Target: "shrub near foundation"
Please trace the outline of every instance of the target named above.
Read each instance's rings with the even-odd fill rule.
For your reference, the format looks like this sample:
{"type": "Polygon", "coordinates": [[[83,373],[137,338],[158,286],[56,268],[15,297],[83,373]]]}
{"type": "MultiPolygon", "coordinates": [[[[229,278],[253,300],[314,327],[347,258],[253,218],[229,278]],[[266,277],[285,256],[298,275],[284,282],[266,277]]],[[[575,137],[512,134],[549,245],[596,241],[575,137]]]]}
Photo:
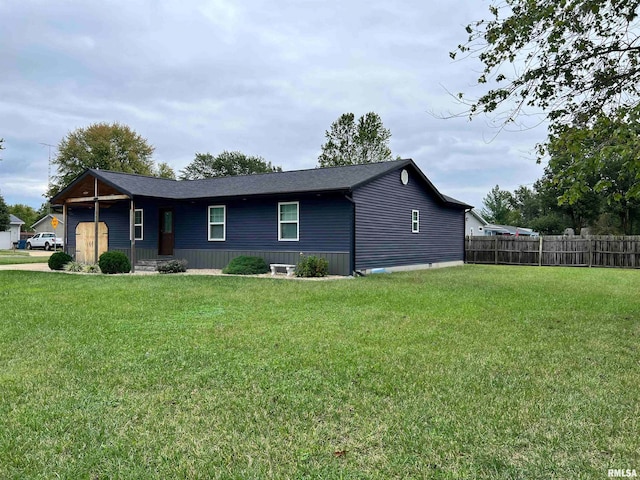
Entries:
{"type": "Polygon", "coordinates": [[[328,260],[314,256],[303,256],[296,267],[296,276],[301,277],[325,277],[328,273],[328,260]]]}
{"type": "Polygon", "coordinates": [[[105,252],[100,256],[98,264],[101,271],[106,274],[129,273],[131,270],[131,264],[127,256],[121,252],[111,251],[113,252],[105,252]]]}
{"type": "Polygon", "coordinates": [[[221,272],[225,274],[248,275],[268,273],[269,268],[265,260],[260,257],[248,256],[240,256],[231,260],[227,266],[221,272]]]}
{"type": "Polygon", "coordinates": [[[63,270],[66,264],[67,264],[73,260],[71,256],[63,252],[56,252],[51,255],[48,261],[48,265],[51,270],[63,270]]]}
{"type": "Polygon", "coordinates": [[[178,260],[172,260],[157,266],[157,272],[167,274],[174,273],[181,273],[186,272],[187,268],[186,269],[187,260],[182,259],[178,260]]]}

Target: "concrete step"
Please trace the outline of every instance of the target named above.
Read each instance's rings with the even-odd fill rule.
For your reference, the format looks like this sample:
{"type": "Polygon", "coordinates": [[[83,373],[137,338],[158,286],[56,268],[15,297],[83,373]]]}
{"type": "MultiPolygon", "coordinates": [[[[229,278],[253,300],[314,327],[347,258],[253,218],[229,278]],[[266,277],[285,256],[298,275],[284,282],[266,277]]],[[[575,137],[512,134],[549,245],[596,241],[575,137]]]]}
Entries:
{"type": "Polygon", "coordinates": [[[156,271],[158,266],[166,263],[174,259],[173,257],[161,257],[163,258],[149,259],[145,259],[136,261],[135,267],[136,271],[156,271]]]}

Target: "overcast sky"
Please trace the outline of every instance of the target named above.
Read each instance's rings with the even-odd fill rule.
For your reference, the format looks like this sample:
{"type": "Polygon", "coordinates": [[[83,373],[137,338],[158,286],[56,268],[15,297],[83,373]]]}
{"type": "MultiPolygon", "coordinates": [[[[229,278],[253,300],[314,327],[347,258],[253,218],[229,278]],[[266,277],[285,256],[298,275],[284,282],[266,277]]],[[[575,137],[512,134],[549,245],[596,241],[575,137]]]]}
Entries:
{"type": "Polygon", "coordinates": [[[247,154],[259,155],[286,170],[315,168],[325,132],[342,113],[353,112],[357,117],[371,111],[378,113],[391,133],[392,154],[413,159],[441,192],[481,208],[483,198],[494,185],[511,190],[522,184],[531,185],[543,172],[535,160],[534,145],[545,138],[545,128],[499,132],[484,119],[440,119],[429,112],[445,114],[462,110],[447,92],[480,92],[473,87],[481,66],[476,59],[453,62],[447,53],[465,40],[464,26],[473,20],[488,17],[488,2],[480,0],[417,1],[249,0],[234,2],[227,0],[195,1],[190,0],[100,1],[0,0],[0,133],[6,149],[0,153],[0,192],[8,204],[24,203],[39,208],[47,185],[48,144],[57,145],[68,132],[100,121],[125,123],[155,146],[154,161],[168,163],[177,173],[193,159],[196,152],[217,154],[224,150],[239,150],[247,154]]]}

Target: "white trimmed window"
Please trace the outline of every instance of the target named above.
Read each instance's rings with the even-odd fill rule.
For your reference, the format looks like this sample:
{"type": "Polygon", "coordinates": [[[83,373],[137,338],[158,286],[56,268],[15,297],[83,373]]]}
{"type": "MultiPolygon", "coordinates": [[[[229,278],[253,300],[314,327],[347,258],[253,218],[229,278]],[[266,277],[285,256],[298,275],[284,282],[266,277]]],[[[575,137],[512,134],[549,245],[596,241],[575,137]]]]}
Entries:
{"type": "Polygon", "coordinates": [[[419,233],[420,229],[420,227],[419,210],[412,210],[412,220],[411,229],[412,233],[419,233]]]}
{"type": "Polygon", "coordinates": [[[299,202],[278,202],[278,241],[299,241],[299,202]]]}
{"type": "Polygon", "coordinates": [[[226,208],[224,205],[220,206],[208,206],[208,241],[225,241],[226,237],[226,208]]]}
{"type": "Polygon", "coordinates": [[[134,209],[134,240],[143,240],[143,209],[134,209]]]}

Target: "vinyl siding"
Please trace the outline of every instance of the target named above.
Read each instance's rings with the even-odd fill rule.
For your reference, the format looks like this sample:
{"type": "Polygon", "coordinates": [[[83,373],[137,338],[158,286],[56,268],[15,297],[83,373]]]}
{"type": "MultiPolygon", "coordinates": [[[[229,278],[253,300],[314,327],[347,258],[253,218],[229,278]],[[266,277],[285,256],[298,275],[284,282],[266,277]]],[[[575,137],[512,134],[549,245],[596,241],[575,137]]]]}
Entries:
{"type": "MultiPolygon", "coordinates": [[[[157,256],[159,229],[159,209],[169,207],[174,209],[174,256],[189,257],[191,268],[221,268],[221,264],[231,255],[236,256],[236,252],[265,252],[264,259],[273,258],[282,260],[269,260],[275,263],[297,263],[300,253],[324,255],[330,262],[331,273],[350,274],[350,256],[352,233],[352,203],[341,195],[325,194],[226,201],[216,199],[208,201],[168,201],[143,198],[135,199],[135,209],[143,209],[143,240],[136,240],[136,255],[137,259],[154,258],[151,254],[155,251],[157,256]],[[282,201],[299,201],[299,241],[278,241],[278,204],[282,201]],[[226,205],[226,241],[208,241],[208,207],[212,205],[226,205]],[[221,252],[215,256],[206,252],[221,252]]],[[[100,221],[105,222],[109,229],[109,250],[130,251],[129,229],[129,202],[121,202],[100,210],[100,221]]],[[[74,207],[69,210],[69,247],[75,251],[75,229],[78,223],[84,221],[93,221],[93,209],[74,207]]]]}
{"type": "Polygon", "coordinates": [[[177,204],[175,208],[175,244],[177,249],[244,250],[342,252],[349,252],[351,233],[351,204],[344,197],[332,195],[286,198],[276,198],[260,200],[251,199],[236,201],[224,202],[217,200],[177,204]],[[278,241],[278,201],[299,201],[299,241],[278,241]],[[209,205],[226,205],[226,241],[208,241],[208,209],[209,205]]]}
{"type": "Polygon", "coordinates": [[[408,166],[409,176],[409,184],[403,185],[400,180],[400,168],[355,190],[352,197],[356,203],[356,269],[361,270],[365,269],[424,264],[464,260],[464,209],[445,206],[437,200],[426,184],[422,182],[412,168],[408,166]],[[419,233],[412,233],[412,210],[419,210],[420,224],[419,233]]]}
{"type": "MultiPolygon", "coordinates": [[[[130,229],[129,220],[129,203],[122,202],[110,205],[108,208],[102,205],[99,211],[99,221],[106,224],[108,228],[108,246],[109,250],[120,248],[126,248],[130,247],[129,233],[130,229]]],[[[84,208],[75,206],[69,208],[68,215],[68,234],[67,244],[75,250],[76,244],[76,229],[79,222],[94,222],[94,209],[84,208]]]]}

